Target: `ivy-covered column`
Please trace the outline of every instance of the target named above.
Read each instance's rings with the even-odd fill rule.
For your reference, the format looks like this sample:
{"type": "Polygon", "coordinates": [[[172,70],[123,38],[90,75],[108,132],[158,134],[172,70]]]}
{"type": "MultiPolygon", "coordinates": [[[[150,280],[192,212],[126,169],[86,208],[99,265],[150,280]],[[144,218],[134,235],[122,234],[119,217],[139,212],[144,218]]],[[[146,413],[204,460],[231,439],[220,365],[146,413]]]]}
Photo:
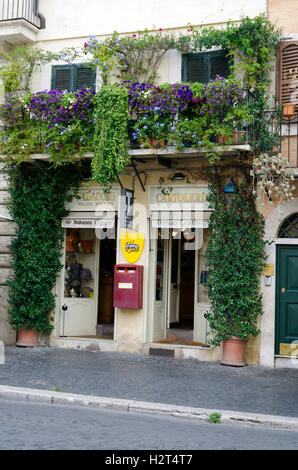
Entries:
{"type": "Polygon", "coordinates": [[[262,297],[260,291],[260,277],[265,259],[264,222],[263,216],[257,210],[255,200],[250,188],[244,185],[238,185],[236,192],[226,197],[222,186],[213,182],[210,186],[210,206],[213,210],[210,220],[210,236],[208,242],[207,258],[210,269],[210,275],[208,281],[210,305],[210,311],[207,315],[211,330],[211,344],[218,345],[226,339],[237,336],[244,341],[259,334],[258,323],[258,318],[262,313],[262,297]]]}
{"type": "Polygon", "coordinates": [[[12,252],[11,266],[13,270],[13,278],[8,282],[9,290],[9,307],[10,323],[15,330],[32,329],[38,332],[50,333],[53,327],[51,314],[55,306],[55,296],[52,291],[55,285],[57,275],[62,267],[60,260],[62,247],[63,233],[61,226],[61,219],[68,213],[64,205],[70,190],[76,191],[81,173],[79,165],[66,165],[57,168],[42,164],[30,165],[24,163],[18,166],[10,166],[7,170],[9,177],[9,192],[10,196],[9,207],[10,213],[17,226],[17,232],[11,246],[12,252]]]}

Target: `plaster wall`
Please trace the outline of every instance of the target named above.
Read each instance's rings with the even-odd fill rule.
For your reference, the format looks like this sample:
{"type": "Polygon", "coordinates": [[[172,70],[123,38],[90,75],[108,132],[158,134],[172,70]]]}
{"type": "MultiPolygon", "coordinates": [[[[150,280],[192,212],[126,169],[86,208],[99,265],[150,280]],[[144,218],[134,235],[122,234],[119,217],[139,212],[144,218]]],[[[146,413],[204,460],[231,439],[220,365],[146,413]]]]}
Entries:
{"type": "Polygon", "coordinates": [[[121,33],[133,32],[138,30],[166,28],[171,29],[186,27],[188,23],[195,25],[218,23],[226,22],[228,20],[240,20],[243,15],[252,17],[266,11],[266,0],[255,0],[251,3],[244,0],[209,0],[209,2],[199,2],[195,0],[186,0],[182,2],[178,0],[153,0],[149,2],[145,0],[112,0],[108,2],[104,0],[65,0],[61,3],[61,0],[39,0],[39,11],[46,17],[46,29],[39,32],[37,40],[42,41],[61,40],[69,38],[83,38],[91,35],[109,35],[115,30],[121,33]]]}
{"type": "Polygon", "coordinates": [[[268,18],[271,22],[275,24],[279,27],[283,28],[284,33],[297,33],[298,27],[297,21],[298,15],[298,4],[297,0],[268,0],[267,10],[268,18]]]}

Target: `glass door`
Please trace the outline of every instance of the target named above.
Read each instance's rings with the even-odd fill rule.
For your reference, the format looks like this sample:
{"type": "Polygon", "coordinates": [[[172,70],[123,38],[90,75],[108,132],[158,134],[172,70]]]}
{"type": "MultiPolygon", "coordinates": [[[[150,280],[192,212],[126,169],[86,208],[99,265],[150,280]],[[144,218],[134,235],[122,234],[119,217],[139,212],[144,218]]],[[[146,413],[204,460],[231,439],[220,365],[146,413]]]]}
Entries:
{"type": "Polygon", "coordinates": [[[202,231],[202,243],[197,247],[195,261],[195,284],[194,307],[194,341],[199,342],[203,344],[207,344],[208,323],[204,315],[209,309],[208,291],[207,282],[209,274],[207,263],[206,253],[208,240],[208,229],[198,229],[202,231]]]}
{"type": "Polygon", "coordinates": [[[167,278],[168,246],[168,240],[161,238],[160,229],[157,240],[151,240],[152,246],[152,255],[154,262],[154,270],[152,278],[154,300],[153,305],[152,322],[152,341],[160,341],[166,339],[166,321],[167,299],[167,278]]]}
{"type": "Polygon", "coordinates": [[[60,331],[60,336],[83,336],[96,335],[97,317],[98,279],[99,253],[99,242],[95,235],[95,229],[66,229],[64,272],[63,270],[62,297],[60,331]],[[65,310],[62,310],[62,306],[65,306],[65,310]]]}

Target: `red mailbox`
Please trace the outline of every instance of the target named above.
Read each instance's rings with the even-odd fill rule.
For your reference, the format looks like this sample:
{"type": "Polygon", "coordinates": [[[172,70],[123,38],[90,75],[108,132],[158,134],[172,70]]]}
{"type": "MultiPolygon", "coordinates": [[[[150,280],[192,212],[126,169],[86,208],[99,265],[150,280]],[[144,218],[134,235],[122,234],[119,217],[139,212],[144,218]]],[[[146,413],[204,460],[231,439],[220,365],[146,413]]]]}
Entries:
{"type": "Polygon", "coordinates": [[[115,265],[114,270],[114,307],[121,308],[141,309],[143,306],[143,275],[144,267],[137,265],[115,265]]]}

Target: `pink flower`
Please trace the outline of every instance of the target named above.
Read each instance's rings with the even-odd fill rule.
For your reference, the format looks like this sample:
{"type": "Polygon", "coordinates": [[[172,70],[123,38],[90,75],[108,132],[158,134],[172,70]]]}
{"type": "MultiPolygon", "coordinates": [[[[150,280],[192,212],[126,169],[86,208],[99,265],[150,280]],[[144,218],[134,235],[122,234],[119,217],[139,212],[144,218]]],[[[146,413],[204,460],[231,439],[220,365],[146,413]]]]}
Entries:
{"type": "Polygon", "coordinates": [[[88,43],[86,41],[84,44],[84,47],[88,47],[88,43]]]}
{"type": "Polygon", "coordinates": [[[162,31],[164,29],[160,28],[159,27],[159,31],[162,31]]]}
{"type": "Polygon", "coordinates": [[[192,29],[187,29],[188,32],[192,32],[192,29]]]}
{"type": "Polygon", "coordinates": [[[136,37],[136,34],[133,34],[132,37],[136,37]]]}

